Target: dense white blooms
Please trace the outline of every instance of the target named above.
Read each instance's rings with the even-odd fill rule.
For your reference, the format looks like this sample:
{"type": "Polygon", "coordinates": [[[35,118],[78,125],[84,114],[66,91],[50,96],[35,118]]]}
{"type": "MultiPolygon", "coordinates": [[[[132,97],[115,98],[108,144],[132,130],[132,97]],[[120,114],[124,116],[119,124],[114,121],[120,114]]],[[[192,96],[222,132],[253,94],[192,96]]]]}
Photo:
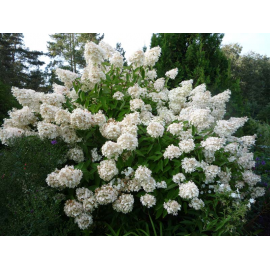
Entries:
{"type": "Polygon", "coordinates": [[[58,109],[55,115],[55,123],[59,125],[62,124],[64,124],[68,125],[70,123],[70,119],[71,113],[66,110],[58,109]]]}
{"type": "Polygon", "coordinates": [[[160,123],[152,121],[147,127],[147,132],[151,137],[155,138],[162,137],[164,132],[164,127],[160,123]]]}
{"type": "Polygon", "coordinates": [[[141,181],[141,185],[144,190],[144,191],[149,192],[153,192],[156,188],[157,185],[155,179],[152,177],[151,177],[146,181],[141,181]]]}
{"type": "Polygon", "coordinates": [[[205,206],[204,202],[200,199],[198,198],[193,198],[189,204],[189,206],[195,209],[195,210],[199,210],[205,206]]]}
{"type": "Polygon", "coordinates": [[[205,166],[204,170],[205,176],[206,174],[206,178],[205,182],[207,183],[209,183],[213,182],[214,179],[221,171],[220,167],[219,167],[215,165],[208,165],[210,166],[205,166]]]}
{"type": "Polygon", "coordinates": [[[260,197],[264,196],[265,192],[265,188],[260,187],[256,187],[252,189],[251,197],[254,199],[258,197],[260,197]]]}
{"type": "Polygon", "coordinates": [[[164,181],[160,181],[162,182],[157,182],[156,184],[156,188],[166,189],[167,187],[167,183],[164,181]]]}
{"type": "Polygon", "coordinates": [[[216,125],[213,131],[221,137],[226,137],[230,136],[238,130],[236,129],[238,129],[244,125],[248,119],[247,117],[239,118],[235,118],[233,117],[228,120],[220,120],[216,122],[216,125]]]}
{"type": "Polygon", "coordinates": [[[93,192],[87,188],[83,188],[85,187],[81,188],[77,188],[76,190],[76,194],[77,198],[80,202],[82,202],[86,199],[92,196],[93,196],[93,192]]]}
{"type": "Polygon", "coordinates": [[[116,200],[118,195],[118,191],[115,188],[108,184],[109,185],[104,185],[99,188],[98,187],[95,191],[95,196],[98,203],[98,204],[102,205],[106,205],[107,204],[112,203],[116,200]]]}
{"type": "Polygon", "coordinates": [[[137,67],[142,66],[144,63],[144,57],[145,59],[144,52],[142,50],[138,50],[140,51],[137,51],[134,53],[129,57],[129,61],[137,67]]]}
{"type": "Polygon", "coordinates": [[[99,166],[97,166],[99,175],[101,179],[103,179],[105,181],[110,181],[114,176],[118,174],[119,171],[118,170],[116,166],[116,164],[114,160],[105,160],[101,161],[99,166]]]}
{"type": "Polygon", "coordinates": [[[140,200],[143,206],[147,206],[145,207],[149,208],[153,207],[156,203],[156,198],[154,196],[149,194],[145,194],[145,195],[140,197],[140,200]]]}
{"type": "Polygon", "coordinates": [[[120,53],[116,51],[116,53],[115,51],[111,59],[110,60],[111,64],[115,66],[114,67],[122,69],[123,67],[123,57],[120,53]]]}
{"type": "Polygon", "coordinates": [[[82,149],[78,147],[76,147],[71,149],[70,149],[67,154],[68,158],[68,159],[73,160],[77,163],[79,163],[83,161],[84,161],[84,154],[82,149]]]}
{"type": "Polygon", "coordinates": [[[132,151],[136,149],[138,146],[138,138],[133,135],[129,133],[123,133],[117,140],[117,144],[124,150],[128,150],[132,151]]]}
{"type": "Polygon", "coordinates": [[[157,73],[156,70],[152,69],[154,70],[150,70],[146,72],[146,75],[150,80],[155,81],[153,80],[157,77],[157,73]]]}
{"type": "Polygon", "coordinates": [[[103,137],[104,137],[111,140],[115,140],[120,136],[121,132],[121,128],[119,122],[117,122],[113,119],[109,119],[105,124],[100,127],[100,131],[103,137]]]}
{"type": "Polygon", "coordinates": [[[98,45],[93,42],[87,42],[85,46],[84,56],[86,60],[87,64],[92,63],[99,64],[103,61],[106,56],[106,54],[105,50],[98,45]]]}
{"type": "Polygon", "coordinates": [[[122,92],[118,91],[114,93],[113,98],[117,100],[123,100],[124,94],[122,92]]]}
{"type": "Polygon", "coordinates": [[[39,123],[38,121],[37,127],[38,133],[40,137],[40,138],[44,139],[42,138],[54,139],[60,135],[60,131],[58,126],[50,123],[45,123],[47,122],[40,121],[39,123]]]}
{"type": "Polygon", "coordinates": [[[64,188],[68,187],[69,188],[73,188],[79,185],[83,175],[82,171],[78,169],[74,169],[74,166],[66,166],[60,170],[56,170],[47,176],[46,181],[48,185],[57,188],[64,188]]]}
{"type": "Polygon", "coordinates": [[[61,108],[63,103],[65,103],[66,100],[64,95],[60,94],[52,93],[50,94],[45,94],[41,96],[41,100],[42,102],[47,104],[50,105],[61,108]]]}
{"type": "Polygon", "coordinates": [[[183,129],[183,123],[172,123],[174,124],[170,124],[167,129],[167,131],[171,133],[172,135],[179,136],[181,133],[183,129]]]}
{"type": "Polygon", "coordinates": [[[144,64],[146,66],[154,66],[155,64],[158,60],[160,56],[161,52],[161,48],[158,46],[156,47],[149,49],[151,50],[146,51],[144,55],[145,55],[144,64]]]}
{"type": "Polygon", "coordinates": [[[222,138],[214,137],[208,137],[206,140],[201,142],[201,146],[206,150],[215,152],[216,151],[223,147],[223,146],[225,142],[226,141],[222,138]]]}
{"type": "Polygon", "coordinates": [[[135,179],[139,180],[141,182],[147,181],[146,182],[151,178],[152,171],[145,166],[140,166],[136,169],[135,174],[135,179]]]}
{"type": "Polygon", "coordinates": [[[64,69],[57,68],[56,70],[56,74],[60,80],[61,81],[64,83],[67,88],[71,88],[73,87],[73,83],[72,83],[75,79],[79,77],[79,74],[74,73],[68,70],[64,70],[64,69]]]}
{"type": "Polygon", "coordinates": [[[177,201],[173,200],[169,200],[168,202],[164,202],[163,206],[165,210],[166,209],[169,215],[170,214],[171,214],[175,216],[178,215],[178,211],[182,210],[181,209],[181,206],[177,201]]]}
{"type": "Polygon", "coordinates": [[[172,181],[176,183],[179,184],[185,181],[186,179],[185,175],[181,173],[177,173],[179,174],[174,175],[172,180],[174,180],[172,181]]]}
{"type": "Polygon", "coordinates": [[[177,77],[178,72],[178,68],[174,68],[176,69],[173,69],[169,71],[168,70],[165,74],[165,76],[171,79],[175,79],[176,75],[177,77]]]}
{"type": "Polygon", "coordinates": [[[169,159],[172,160],[172,159],[180,157],[182,154],[182,152],[179,147],[175,146],[173,145],[174,144],[170,145],[166,148],[164,153],[163,155],[165,159],[169,159]]]}
{"type": "Polygon", "coordinates": [[[189,158],[185,157],[182,161],[182,167],[185,171],[186,173],[190,173],[195,171],[198,166],[199,168],[199,162],[194,158],[189,158]]]}
{"type": "Polygon", "coordinates": [[[69,127],[70,126],[61,126],[60,131],[60,135],[63,140],[67,143],[71,143],[80,142],[81,140],[81,138],[78,138],[78,137],[75,130],[74,129],[69,127]]]}
{"type": "Polygon", "coordinates": [[[130,96],[134,99],[136,99],[140,98],[142,92],[142,88],[140,88],[138,84],[136,84],[133,86],[128,88],[128,92],[130,96]]]}
{"type": "Polygon", "coordinates": [[[92,213],[98,206],[98,205],[95,195],[92,195],[91,193],[91,195],[83,200],[83,207],[84,211],[89,212],[87,213],[92,213]]]}
{"type": "Polygon", "coordinates": [[[249,186],[254,186],[259,182],[261,181],[261,177],[255,174],[252,171],[248,170],[247,170],[242,173],[243,177],[243,179],[247,184],[248,182],[249,186]]]}
{"type": "Polygon", "coordinates": [[[180,141],[179,146],[180,150],[185,153],[188,153],[194,150],[195,146],[194,141],[193,139],[187,139],[189,140],[184,140],[180,141]]]}
{"type": "Polygon", "coordinates": [[[191,181],[190,181],[186,183],[184,183],[179,185],[179,196],[184,199],[191,199],[199,196],[199,190],[195,183],[191,181]]]}
{"type": "Polygon", "coordinates": [[[156,80],[154,84],[154,88],[159,92],[160,91],[164,88],[165,80],[164,78],[160,78],[156,80]]]}
{"type": "Polygon", "coordinates": [[[145,104],[142,99],[132,99],[134,100],[130,100],[130,110],[133,111],[142,110],[140,111],[144,110],[144,106],[145,104]]]}
{"type": "Polygon", "coordinates": [[[57,177],[60,187],[64,187],[73,188],[79,185],[83,175],[82,171],[78,169],[74,169],[74,166],[66,166],[60,170],[57,177]]]}
{"type": "Polygon", "coordinates": [[[79,228],[83,230],[88,228],[92,223],[93,225],[93,220],[92,216],[86,213],[83,213],[81,214],[75,218],[75,223],[77,223],[79,228]]]}
{"type": "Polygon", "coordinates": [[[77,200],[67,200],[65,204],[64,209],[65,214],[69,217],[76,217],[83,213],[83,207],[81,203],[76,201],[77,200]]]}
{"type": "Polygon", "coordinates": [[[53,89],[54,93],[58,94],[67,95],[69,92],[70,91],[68,87],[60,85],[54,83],[53,85],[53,89]]]}
{"type": "Polygon", "coordinates": [[[101,150],[102,154],[109,159],[111,159],[115,158],[117,160],[118,156],[122,154],[123,150],[117,143],[111,141],[107,141],[102,147],[101,150]]]}
{"type": "Polygon", "coordinates": [[[99,46],[105,51],[105,59],[108,59],[112,57],[112,56],[115,52],[115,51],[112,46],[111,46],[102,40],[99,42],[99,46]]]}
{"type": "Polygon", "coordinates": [[[55,106],[49,105],[45,103],[40,106],[40,113],[43,118],[45,122],[54,122],[57,111],[58,113],[59,108],[55,106]]]}
{"type": "Polygon", "coordinates": [[[93,115],[89,111],[85,109],[85,110],[78,108],[71,113],[71,114],[70,118],[72,127],[76,129],[85,130],[89,129],[92,125],[94,125],[93,115]]]}
{"type": "Polygon", "coordinates": [[[25,134],[25,130],[11,127],[6,127],[8,128],[1,128],[0,131],[0,139],[4,145],[5,144],[8,145],[8,141],[13,138],[20,137],[25,134]]]}
{"type": "Polygon", "coordinates": [[[133,195],[129,194],[122,194],[112,205],[114,210],[118,212],[122,212],[122,213],[126,214],[132,211],[134,203],[134,199],[133,195]]]}

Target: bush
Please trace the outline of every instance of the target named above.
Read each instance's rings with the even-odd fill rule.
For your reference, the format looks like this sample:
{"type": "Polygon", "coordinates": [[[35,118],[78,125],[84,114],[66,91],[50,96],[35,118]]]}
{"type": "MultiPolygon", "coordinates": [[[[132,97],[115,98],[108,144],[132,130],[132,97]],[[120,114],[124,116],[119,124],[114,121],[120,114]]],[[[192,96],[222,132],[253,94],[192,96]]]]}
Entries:
{"type": "Polygon", "coordinates": [[[74,225],[62,214],[63,202],[65,195],[48,187],[44,179],[57,166],[61,166],[66,160],[65,156],[67,151],[66,143],[59,141],[55,145],[51,144],[51,140],[41,140],[37,137],[24,137],[13,139],[8,146],[0,152],[0,162],[1,166],[0,173],[1,180],[0,189],[0,235],[59,235],[74,234],[78,231],[74,225]]]}
{"type": "Polygon", "coordinates": [[[160,47],[153,48],[144,54],[142,51],[135,52],[130,59],[131,65],[127,67],[123,66],[123,57],[102,41],[100,45],[88,42],[85,49],[86,66],[81,77],[67,70],[57,69],[56,73],[65,86],[54,85],[54,94],[44,94],[29,90],[12,89],[13,94],[24,108],[10,113],[10,119],[6,120],[0,132],[0,138],[4,144],[9,144],[9,138],[34,135],[46,140],[62,140],[69,145],[67,166],[52,171],[45,179],[48,185],[66,194],[64,211],[67,216],[73,218],[85,235],[122,234],[136,234],[140,233],[154,235],[160,234],[171,235],[241,235],[247,211],[256,198],[264,195],[264,188],[255,186],[262,180],[252,170],[255,164],[251,150],[255,143],[255,136],[243,136],[239,138],[232,135],[247,122],[247,117],[222,120],[226,112],[226,103],[229,99],[231,92],[227,90],[215,96],[211,95],[204,84],[193,89],[192,80],[184,81],[175,88],[168,90],[168,80],[177,77],[178,69],[167,71],[164,78],[156,79],[156,72],[153,68],[160,54],[160,47]]]}

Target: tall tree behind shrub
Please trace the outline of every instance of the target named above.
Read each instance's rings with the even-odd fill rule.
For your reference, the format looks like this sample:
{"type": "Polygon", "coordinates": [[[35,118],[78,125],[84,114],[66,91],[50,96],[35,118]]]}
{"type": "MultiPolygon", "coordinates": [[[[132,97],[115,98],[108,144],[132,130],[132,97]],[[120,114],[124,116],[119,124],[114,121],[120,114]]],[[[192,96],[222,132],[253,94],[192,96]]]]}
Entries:
{"type": "Polygon", "coordinates": [[[269,122],[270,118],[270,94],[270,58],[266,56],[261,55],[254,52],[250,52],[245,55],[241,55],[242,47],[238,44],[229,44],[222,47],[222,49],[231,63],[232,77],[239,78],[241,90],[244,98],[243,100],[246,111],[252,118],[269,122]]]}

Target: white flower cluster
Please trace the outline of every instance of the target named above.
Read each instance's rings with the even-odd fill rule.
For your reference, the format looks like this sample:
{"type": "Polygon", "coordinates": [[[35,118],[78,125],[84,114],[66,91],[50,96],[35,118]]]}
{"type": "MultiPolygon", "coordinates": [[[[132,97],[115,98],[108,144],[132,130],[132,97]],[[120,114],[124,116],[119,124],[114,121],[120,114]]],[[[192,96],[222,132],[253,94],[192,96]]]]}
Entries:
{"type": "Polygon", "coordinates": [[[66,166],[60,170],[56,170],[47,176],[46,181],[48,185],[57,188],[64,188],[68,187],[69,188],[73,188],[79,185],[83,175],[82,171],[78,169],[74,169],[74,166],[66,166]]]}
{"type": "Polygon", "coordinates": [[[179,196],[184,199],[192,199],[199,196],[199,190],[195,183],[191,181],[188,181],[190,182],[184,183],[179,185],[179,196]]]}
{"type": "Polygon", "coordinates": [[[164,205],[164,209],[166,209],[169,215],[170,214],[171,214],[175,216],[178,215],[178,211],[182,210],[181,209],[181,206],[177,201],[173,200],[169,200],[166,204],[164,201],[163,207],[164,205]]]}
{"type": "Polygon", "coordinates": [[[121,212],[125,214],[126,214],[132,211],[134,203],[134,199],[133,195],[129,194],[122,194],[113,204],[113,209],[117,211],[117,212],[121,212]]]}
{"type": "Polygon", "coordinates": [[[76,163],[80,163],[80,162],[84,161],[84,154],[82,149],[78,147],[76,147],[71,149],[70,149],[67,154],[68,158],[69,159],[75,161],[76,163]]]}
{"type": "Polygon", "coordinates": [[[141,195],[140,200],[143,206],[147,206],[145,207],[149,208],[153,207],[156,203],[156,199],[153,195],[147,194],[146,194],[142,196],[141,195]]]}
{"type": "Polygon", "coordinates": [[[116,164],[114,160],[104,160],[102,161],[101,161],[99,166],[97,167],[100,178],[104,180],[105,181],[110,181],[114,176],[118,174],[119,171],[118,170],[116,166],[116,164]]]}

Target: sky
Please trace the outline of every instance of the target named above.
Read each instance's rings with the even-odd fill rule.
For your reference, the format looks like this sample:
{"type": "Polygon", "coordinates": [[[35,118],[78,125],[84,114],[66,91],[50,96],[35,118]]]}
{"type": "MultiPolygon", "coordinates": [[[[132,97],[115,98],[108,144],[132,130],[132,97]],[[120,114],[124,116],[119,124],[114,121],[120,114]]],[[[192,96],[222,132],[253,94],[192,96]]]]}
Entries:
{"type": "MultiPolygon", "coordinates": [[[[239,43],[243,47],[242,54],[246,54],[250,51],[253,51],[262,55],[266,55],[270,58],[270,33],[225,33],[222,45],[233,43],[239,43]]],[[[114,47],[115,47],[117,42],[121,43],[122,48],[126,51],[126,59],[135,51],[142,48],[145,44],[149,49],[152,33],[141,33],[125,32],[123,33],[105,33],[104,41],[114,47]]],[[[47,42],[50,38],[48,33],[40,33],[36,34],[30,33],[24,33],[24,38],[25,46],[32,50],[37,50],[47,52],[47,42]]],[[[44,57],[40,59],[48,63],[50,58],[44,57]]]]}

